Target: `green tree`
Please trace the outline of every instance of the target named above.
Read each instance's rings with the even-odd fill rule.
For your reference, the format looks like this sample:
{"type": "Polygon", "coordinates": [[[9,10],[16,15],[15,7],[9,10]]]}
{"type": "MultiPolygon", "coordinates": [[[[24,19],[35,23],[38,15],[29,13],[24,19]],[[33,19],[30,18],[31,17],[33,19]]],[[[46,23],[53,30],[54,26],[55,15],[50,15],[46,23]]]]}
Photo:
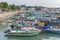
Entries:
{"type": "Polygon", "coordinates": [[[35,6],[36,10],[42,10],[40,9],[44,7],[42,6],[35,6]]]}
{"type": "Polygon", "coordinates": [[[14,4],[9,6],[12,8],[10,9],[15,10],[16,8],[16,7],[14,4]]]}
{"type": "Polygon", "coordinates": [[[10,5],[11,9],[14,10],[20,10],[20,7],[13,4],[14,5],[10,5]]]}
{"type": "Polygon", "coordinates": [[[7,2],[1,2],[0,5],[1,8],[7,8],[8,6],[7,2]]]}
{"type": "Polygon", "coordinates": [[[16,10],[20,10],[20,6],[16,6],[16,10]]]}
{"type": "Polygon", "coordinates": [[[11,10],[9,9],[14,10],[20,10],[20,6],[17,6],[13,4],[14,5],[8,5],[7,2],[1,2],[0,4],[0,8],[8,9],[11,10]]]}

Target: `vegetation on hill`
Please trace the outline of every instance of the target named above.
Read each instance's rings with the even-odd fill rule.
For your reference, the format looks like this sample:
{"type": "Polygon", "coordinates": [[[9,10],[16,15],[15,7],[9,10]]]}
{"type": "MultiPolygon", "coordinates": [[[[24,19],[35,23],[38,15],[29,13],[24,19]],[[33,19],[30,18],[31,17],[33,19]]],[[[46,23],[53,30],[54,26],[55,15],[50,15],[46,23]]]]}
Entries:
{"type": "Polygon", "coordinates": [[[0,2],[0,8],[3,8],[9,10],[20,10],[20,6],[17,6],[13,4],[14,5],[8,5],[8,3],[6,2],[0,2]]]}
{"type": "Polygon", "coordinates": [[[0,8],[2,8],[4,10],[10,10],[15,11],[16,10],[20,10],[20,7],[25,7],[26,9],[27,10],[33,8],[35,8],[35,10],[42,10],[40,9],[44,7],[42,6],[27,6],[25,5],[17,6],[13,4],[12,5],[8,5],[8,3],[6,2],[0,2],[0,8]]]}

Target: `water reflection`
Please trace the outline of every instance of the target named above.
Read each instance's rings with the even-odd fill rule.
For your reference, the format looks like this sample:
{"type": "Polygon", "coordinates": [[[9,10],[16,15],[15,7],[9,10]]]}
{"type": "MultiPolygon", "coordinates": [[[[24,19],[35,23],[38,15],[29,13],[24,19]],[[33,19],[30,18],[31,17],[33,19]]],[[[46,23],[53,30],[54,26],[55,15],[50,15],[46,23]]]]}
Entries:
{"type": "Polygon", "coordinates": [[[39,35],[30,37],[17,37],[13,36],[15,37],[9,36],[8,35],[7,40],[54,40],[52,39],[59,40],[60,38],[60,34],[56,34],[48,33],[40,33],[39,35]]]}
{"type": "Polygon", "coordinates": [[[6,30],[5,27],[0,27],[0,40],[60,40],[60,34],[56,34],[45,32],[41,32],[39,35],[30,37],[19,37],[11,36],[5,37],[4,34],[5,36],[4,30],[6,30]]]}
{"type": "Polygon", "coordinates": [[[48,33],[45,32],[44,33],[40,33],[41,39],[43,40],[47,39],[45,40],[51,40],[55,39],[56,40],[60,40],[60,34],[56,34],[50,33],[46,32],[48,33]]]}
{"type": "Polygon", "coordinates": [[[6,38],[9,40],[40,40],[42,39],[38,36],[37,38],[37,36],[29,37],[14,37],[10,36],[6,38]]]}
{"type": "Polygon", "coordinates": [[[1,28],[0,29],[0,40],[60,40],[60,34],[56,34],[45,32],[41,32],[39,35],[30,37],[21,37],[9,36],[5,37],[4,34],[5,36],[4,29],[5,31],[5,27],[1,28]]]}

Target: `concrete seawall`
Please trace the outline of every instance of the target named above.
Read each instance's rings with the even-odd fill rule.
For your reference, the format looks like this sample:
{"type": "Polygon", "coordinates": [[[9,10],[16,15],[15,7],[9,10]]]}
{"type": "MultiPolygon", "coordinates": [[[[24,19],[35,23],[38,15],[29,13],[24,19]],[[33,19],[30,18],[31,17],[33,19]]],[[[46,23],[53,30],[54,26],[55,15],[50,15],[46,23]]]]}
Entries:
{"type": "Polygon", "coordinates": [[[0,21],[2,21],[7,18],[11,17],[16,14],[18,14],[19,11],[14,11],[10,12],[6,12],[0,13],[0,21]]]}

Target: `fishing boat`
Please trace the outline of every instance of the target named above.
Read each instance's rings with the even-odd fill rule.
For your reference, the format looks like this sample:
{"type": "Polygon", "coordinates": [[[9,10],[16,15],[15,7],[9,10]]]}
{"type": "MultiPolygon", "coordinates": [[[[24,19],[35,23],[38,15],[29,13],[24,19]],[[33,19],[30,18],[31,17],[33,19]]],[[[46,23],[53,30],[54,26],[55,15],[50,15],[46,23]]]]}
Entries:
{"type": "Polygon", "coordinates": [[[47,30],[49,29],[43,30],[46,32],[53,33],[60,34],[60,29],[56,29],[54,28],[55,29],[51,29],[47,30]]]}
{"type": "Polygon", "coordinates": [[[48,32],[60,34],[60,22],[53,22],[59,26],[53,26],[57,28],[51,28],[48,30],[44,30],[48,32]]]}
{"type": "Polygon", "coordinates": [[[36,30],[30,30],[28,31],[24,30],[11,30],[10,32],[6,32],[8,33],[4,36],[24,36],[22,37],[27,36],[31,36],[38,35],[40,33],[36,30]]]}

